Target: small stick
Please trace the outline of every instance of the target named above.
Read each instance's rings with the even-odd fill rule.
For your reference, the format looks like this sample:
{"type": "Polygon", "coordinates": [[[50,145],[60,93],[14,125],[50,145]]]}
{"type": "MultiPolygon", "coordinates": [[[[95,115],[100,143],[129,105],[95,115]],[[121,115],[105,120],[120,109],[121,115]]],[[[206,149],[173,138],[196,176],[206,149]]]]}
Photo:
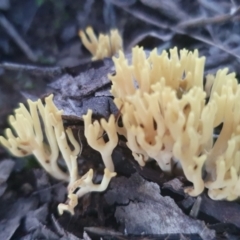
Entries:
{"type": "Polygon", "coordinates": [[[37,60],[37,57],[29,47],[23,39],[19,34],[11,23],[7,20],[3,14],[0,14],[0,24],[5,30],[8,34],[22,50],[28,58],[30,60],[34,62],[38,61],[37,60]]]}
{"type": "Polygon", "coordinates": [[[193,205],[189,215],[194,218],[197,218],[199,211],[202,201],[201,195],[200,197],[199,195],[193,205]]]}
{"type": "Polygon", "coordinates": [[[64,70],[60,67],[45,67],[37,66],[22,64],[6,62],[2,62],[4,63],[0,63],[0,67],[6,70],[17,71],[21,71],[28,72],[35,75],[45,75],[54,76],[62,74],[64,70]]]}
{"type": "Polygon", "coordinates": [[[208,18],[201,18],[193,19],[179,23],[177,26],[177,27],[184,28],[190,28],[204,26],[208,24],[219,24],[232,20],[232,18],[236,16],[236,14],[240,11],[240,7],[238,7],[234,12],[233,14],[225,14],[212,17],[208,18]]]}

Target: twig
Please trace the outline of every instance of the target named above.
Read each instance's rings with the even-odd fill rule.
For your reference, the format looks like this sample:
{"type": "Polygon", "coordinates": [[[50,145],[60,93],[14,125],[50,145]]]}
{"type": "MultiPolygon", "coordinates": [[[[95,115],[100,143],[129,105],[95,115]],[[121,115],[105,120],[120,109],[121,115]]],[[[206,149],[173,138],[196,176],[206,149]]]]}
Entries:
{"type": "MultiPolygon", "coordinates": [[[[144,6],[134,5],[134,7],[123,7],[122,9],[129,13],[137,18],[154,25],[155,26],[156,26],[163,29],[169,29],[169,26],[158,19],[157,18],[156,14],[154,14],[155,12],[151,9],[147,13],[146,9],[148,9],[144,6]]],[[[117,3],[116,5],[118,6],[117,3]]],[[[114,3],[115,5],[115,2],[114,3]]]]}
{"type": "Polygon", "coordinates": [[[163,14],[168,17],[175,20],[180,21],[188,18],[187,14],[179,8],[179,7],[174,1],[158,0],[141,0],[141,2],[145,5],[158,10],[163,14]]]}
{"type": "Polygon", "coordinates": [[[37,61],[37,57],[29,47],[19,34],[11,23],[7,20],[3,14],[0,14],[0,24],[5,30],[8,34],[22,50],[28,58],[30,60],[34,62],[37,61]]]}
{"type": "Polygon", "coordinates": [[[57,187],[65,183],[64,181],[61,181],[57,183],[52,185],[52,186],[42,188],[42,189],[34,191],[32,194],[32,196],[36,195],[42,192],[48,191],[57,187]]]}
{"type": "Polygon", "coordinates": [[[165,29],[169,29],[176,33],[181,34],[189,35],[191,37],[195,39],[205,43],[211,46],[213,46],[223,51],[240,60],[240,56],[233,52],[221,45],[217,44],[210,40],[202,37],[198,35],[191,33],[186,32],[184,29],[181,29],[177,27],[171,26],[167,24],[162,23],[158,16],[152,12],[147,12],[146,9],[136,6],[133,7],[135,8],[131,7],[124,8],[122,9],[131,14],[137,18],[143,21],[151,24],[160,28],[165,29]]]}
{"type": "Polygon", "coordinates": [[[193,38],[200,41],[205,43],[211,46],[213,46],[221,50],[238,59],[239,60],[240,60],[240,56],[239,56],[233,52],[228,49],[227,49],[223,46],[215,43],[212,41],[195,34],[190,33],[190,34],[184,31],[177,30],[177,32],[183,34],[187,34],[193,38]]]}
{"type": "Polygon", "coordinates": [[[150,36],[162,40],[163,42],[167,42],[168,41],[173,37],[173,33],[171,31],[167,32],[166,31],[162,32],[158,30],[153,29],[151,30],[150,30],[139,32],[137,34],[132,41],[131,39],[129,44],[128,42],[128,44],[126,48],[126,52],[130,52],[130,50],[145,38],[150,36]]]}
{"type": "Polygon", "coordinates": [[[201,195],[200,197],[199,195],[193,205],[189,215],[194,218],[197,218],[199,211],[202,201],[201,195]]]}
{"type": "Polygon", "coordinates": [[[51,215],[51,219],[54,227],[57,232],[60,236],[64,236],[65,235],[65,231],[64,230],[61,226],[58,221],[52,213],[51,215]]]}
{"type": "Polygon", "coordinates": [[[21,71],[30,73],[36,75],[41,75],[54,76],[62,74],[64,71],[65,70],[60,67],[44,67],[29,65],[14,63],[6,62],[2,62],[4,63],[0,63],[0,68],[2,68],[6,70],[17,71],[21,71]]]}
{"type": "Polygon", "coordinates": [[[218,24],[226,22],[232,20],[240,10],[240,7],[238,7],[234,12],[233,14],[225,14],[212,17],[208,18],[201,18],[193,19],[179,23],[177,26],[177,27],[182,28],[190,28],[204,26],[208,24],[218,24]]]}
{"type": "Polygon", "coordinates": [[[208,0],[198,0],[198,1],[202,6],[204,8],[214,13],[222,14],[223,12],[221,8],[215,6],[217,5],[213,2],[208,0]]]}

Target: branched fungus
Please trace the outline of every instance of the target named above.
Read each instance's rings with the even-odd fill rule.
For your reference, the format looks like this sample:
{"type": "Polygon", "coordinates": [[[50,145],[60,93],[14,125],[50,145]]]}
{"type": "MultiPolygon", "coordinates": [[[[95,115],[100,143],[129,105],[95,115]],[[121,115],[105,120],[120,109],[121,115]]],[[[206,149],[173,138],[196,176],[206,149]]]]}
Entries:
{"type": "MultiPolygon", "coordinates": [[[[81,147],[75,138],[71,129],[64,129],[62,118],[63,111],[57,109],[53,102],[53,95],[51,95],[45,99],[45,106],[41,100],[34,102],[28,99],[29,110],[22,104],[15,111],[15,115],[9,116],[9,121],[13,129],[6,129],[6,137],[0,136],[0,143],[14,155],[18,157],[22,157],[33,154],[46,171],[55,178],[69,182],[68,189],[68,196],[69,200],[67,204],[59,204],[58,210],[61,215],[64,211],[68,211],[74,214],[74,208],[78,202],[78,198],[82,197],[85,194],[94,191],[98,192],[106,190],[110,180],[117,174],[106,169],[101,184],[92,184],[93,172],[92,168],[84,176],[80,177],[78,174],[78,168],[77,157],[81,150],[81,147]],[[64,171],[59,167],[58,162],[59,151],[60,151],[67,167],[67,172],[64,171]]],[[[116,145],[116,133],[113,128],[115,127],[114,121],[110,120],[108,124],[106,121],[101,121],[103,127],[109,134],[110,139],[114,142],[114,146],[110,143],[103,147],[103,155],[110,162],[106,165],[113,171],[113,165],[111,160],[108,155],[116,145]],[[104,150],[107,154],[104,155],[104,150]]]]}
{"type": "Polygon", "coordinates": [[[180,164],[187,179],[193,183],[193,188],[185,189],[189,194],[195,196],[201,193],[206,185],[209,190],[209,195],[213,198],[223,199],[221,198],[233,199],[240,195],[239,189],[236,185],[240,175],[239,162],[240,141],[238,132],[240,124],[240,115],[239,106],[240,102],[239,87],[234,74],[227,74],[227,69],[219,70],[215,76],[207,76],[207,85],[203,86],[205,57],[198,57],[198,51],[191,52],[184,49],[179,51],[175,48],[170,50],[169,54],[164,50],[160,56],[155,48],[147,58],[143,48],[135,47],[132,52],[132,64],[128,63],[121,51],[118,58],[113,58],[117,74],[109,77],[112,83],[111,91],[114,97],[114,102],[122,114],[123,127],[117,127],[118,133],[126,137],[128,146],[132,151],[134,157],[142,167],[150,159],[155,159],[160,167],[164,172],[171,173],[176,162],[180,164]],[[213,130],[223,122],[223,128],[215,144],[213,142],[213,130]],[[208,182],[204,181],[202,175],[203,170],[208,173],[208,182]]]}
{"type": "Polygon", "coordinates": [[[9,116],[9,121],[13,129],[13,132],[10,128],[6,129],[6,137],[0,136],[0,143],[14,155],[18,157],[21,157],[33,154],[46,171],[55,178],[58,179],[73,182],[78,179],[77,160],[76,161],[77,156],[80,151],[80,146],[73,136],[72,130],[70,129],[64,130],[62,119],[62,111],[57,109],[53,102],[53,95],[51,95],[45,99],[45,107],[41,100],[34,102],[28,99],[29,110],[21,103],[19,108],[15,110],[15,115],[9,116]],[[60,151],[65,161],[69,174],[66,173],[59,167],[58,162],[59,151],[60,151]],[[67,143],[70,142],[74,149],[72,151],[67,143]]]}
{"type": "Polygon", "coordinates": [[[99,60],[104,58],[113,56],[120,50],[122,50],[123,46],[122,39],[117,29],[111,30],[109,35],[100,34],[97,38],[92,28],[90,27],[89,27],[85,30],[86,32],[79,30],[79,35],[81,39],[83,44],[89,51],[92,55],[93,56],[92,60],[99,60]]]}

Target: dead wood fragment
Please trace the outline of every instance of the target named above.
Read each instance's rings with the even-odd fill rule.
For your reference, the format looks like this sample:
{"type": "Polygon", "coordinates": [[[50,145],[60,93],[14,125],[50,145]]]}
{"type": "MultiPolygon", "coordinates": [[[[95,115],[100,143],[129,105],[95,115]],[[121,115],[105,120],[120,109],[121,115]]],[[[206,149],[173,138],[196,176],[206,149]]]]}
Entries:
{"type": "Polygon", "coordinates": [[[35,230],[42,224],[46,224],[47,221],[46,220],[48,213],[48,206],[49,205],[45,204],[40,207],[40,208],[33,210],[29,211],[26,216],[24,222],[24,227],[27,232],[29,232],[35,230]]]}
{"type": "Polygon", "coordinates": [[[206,194],[203,194],[202,199],[202,203],[200,209],[200,211],[208,215],[209,216],[213,217],[220,222],[227,223],[231,223],[235,225],[236,227],[240,228],[240,217],[239,219],[240,213],[240,207],[239,203],[235,202],[223,201],[215,201],[206,196],[206,194]]]}
{"type": "Polygon", "coordinates": [[[0,219],[0,239],[9,240],[10,240],[19,226],[23,217],[31,210],[35,209],[37,207],[38,201],[36,198],[32,197],[33,198],[20,198],[13,203],[9,204],[7,200],[7,202],[1,202],[0,209],[1,214],[0,219]]]}
{"type": "Polygon", "coordinates": [[[80,73],[75,77],[71,76],[70,74],[66,74],[56,81],[50,84],[49,87],[62,94],[63,97],[66,97],[80,100],[89,95],[95,92],[99,89],[110,83],[109,79],[108,79],[107,75],[113,73],[114,69],[113,67],[113,63],[111,59],[106,59],[102,61],[98,61],[98,63],[91,63],[84,65],[80,73]]]}
{"type": "Polygon", "coordinates": [[[0,235],[1,239],[10,240],[19,226],[20,224],[20,220],[18,216],[16,216],[11,219],[1,222],[0,223],[0,235]]]}
{"type": "Polygon", "coordinates": [[[183,187],[183,183],[177,178],[175,178],[169,181],[164,183],[163,185],[163,189],[169,189],[174,192],[181,195],[186,196],[186,192],[185,194],[183,187]]]}
{"type": "Polygon", "coordinates": [[[119,232],[115,231],[111,229],[106,228],[94,227],[85,227],[84,230],[85,231],[89,233],[94,234],[100,236],[106,236],[104,237],[109,236],[113,237],[118,236],[123,236],[123,234],[119,232]]]}
{"type": "Polygon", "coordinates": [[[9,159],[5,159],[0,162],[0,197],[2,196],[7,188],[7,184],[6,182],[8,178],[12,171],[15,164],[15,162],[13,160],[9,159]]]}
{"type": "Polygon", "coordinates": [[[154,183],[148,182],[143,179],[137,174],[133,174],[130,178],[121,177],[113,179],[110,185],[111,190],[108,191],[105,195],[105,199],[110,205],[114,204],[121,205],[116,208],[115,216],[118,222],[119,222],[125,226],[125,231],[129,234],[161,234],[159,235],[168,234],[199,234],[204,239],[208,240],[214,238],[215,232],[211,230],[201,221],[192,219],[183,213],[170,197],[162,197],[160,194],[160,190],[158,185],[154,183]]]}
{"type": "Polygon", "coordinates": [[[15,164],[15,162],[13,160],[9,159],[5,159],[0,162],[0,184],[1,184],[7,181],[8,178],[12,171],[15,164]]]}

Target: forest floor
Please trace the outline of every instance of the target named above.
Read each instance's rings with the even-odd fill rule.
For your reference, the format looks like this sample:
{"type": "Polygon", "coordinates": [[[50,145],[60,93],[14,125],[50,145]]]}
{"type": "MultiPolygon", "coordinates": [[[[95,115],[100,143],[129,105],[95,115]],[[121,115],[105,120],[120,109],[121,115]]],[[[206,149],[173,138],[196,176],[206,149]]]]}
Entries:
{"type": "MultiPolygon", "coordinates": [[[[221,68],[228,68],[230,72],[235,72],[239,80],[240,72],[240,0],[200,0],[196,1],[182,0],[173,1],[155,0],[63,0],[59,1],[49,0],[0,0],[0,136],[8,125],[7,117],[20,102],[26,103],[26,99],[37,100],[54,92],[56,105],[64,111],[64,124],[80,131],[83,147],[82,156],[78,159],[82,175],[91,167],[96,171],[96,179],[101,176],[103,168],[101,156],[88,146],[83,136],[83,122],[80,117],[89,109],[93,109],[95,118],[106,117],[117,111],[112,98],[108,91],[111,85],[107,78],[108,73],[114,73],[114,64],[110,58],[94,62],[78,36],[78,31],[92,25],[96,33],[105,33],[114,28],[118,29],[122,36],[125,54],[131,54],[131,49],[136,45],[143,46],[146,51],[156,48],[159,52],[175,47],[191,50],[198,49],[200,56],[206,56],[205,74],[214,73],[221,68]],[[88,83],[82,89],[82,79],[88,79],[88,83]],[[66,86],[65,81],[75,82],[70,86],[66,86]]],[[[112,179],[110,186],[104,193],[92,193],[85,196],[80,200],[73,217],[68,212],[60,216],[57,211],[57,205],[66,201],[67,184],[51,178],[39,165],[32,156],[22,159],[11,156],[0,146],[0,239],[8,240],[53,239],[169,239],[240,239],[240,202],[212,201],[205,192],[197,198],[191,197],[184,193],[184,187],[189,184],[184,177],[166,177],[154,163],[149,163],[143,168],[139,167],[129,151],[123,143],[114,150],[113,157],[118,177],[112,179]]]]}

